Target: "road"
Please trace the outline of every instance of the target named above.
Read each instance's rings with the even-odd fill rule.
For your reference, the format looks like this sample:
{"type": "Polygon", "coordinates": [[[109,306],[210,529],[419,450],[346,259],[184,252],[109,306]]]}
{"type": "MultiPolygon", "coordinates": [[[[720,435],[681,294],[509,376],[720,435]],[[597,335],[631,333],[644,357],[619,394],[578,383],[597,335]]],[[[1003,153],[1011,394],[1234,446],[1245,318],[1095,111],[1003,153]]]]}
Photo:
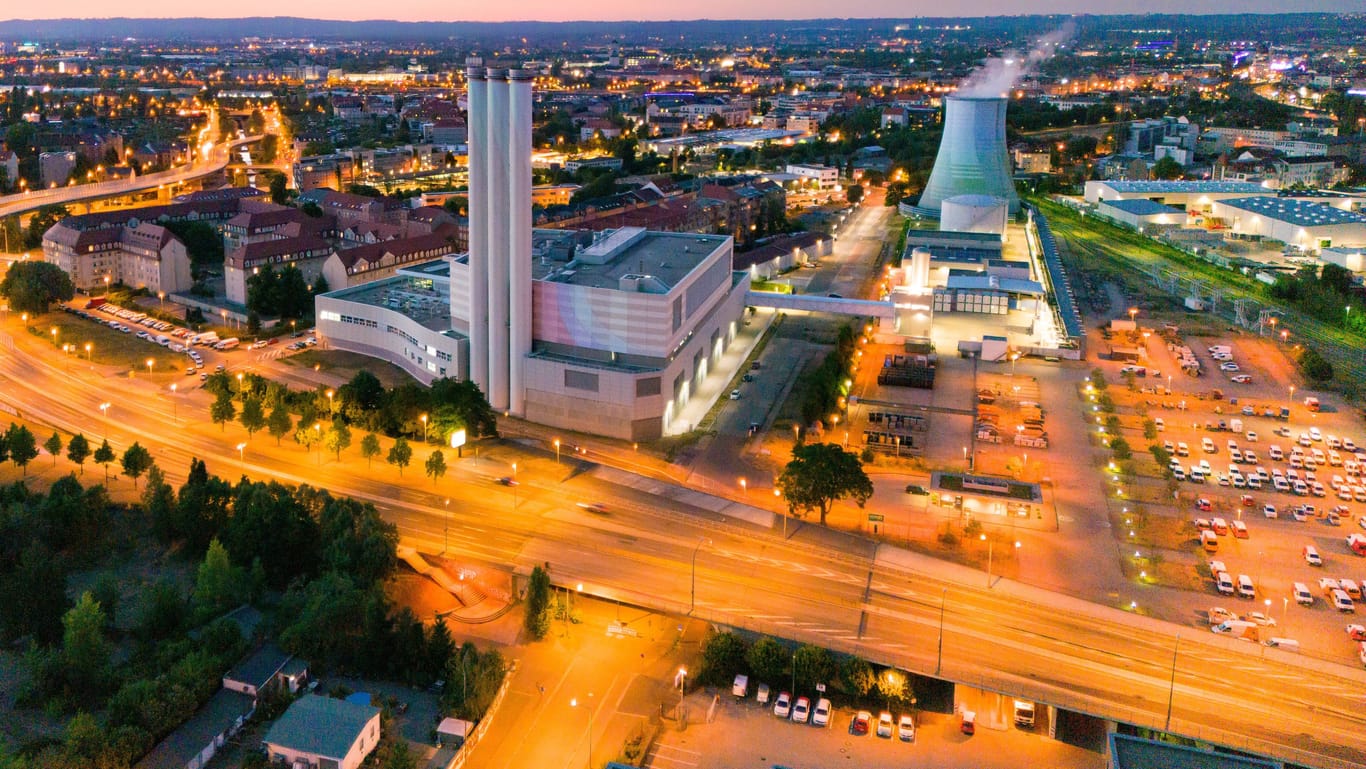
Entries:
{"type": "Polygon", "coordinates": [[[385,464],[369,470],[352,456],[341,463],[257,436],[240,458],[236,446],[246,435],[206,423],[207,393],[179,394],[178,422],[163,387],[173,379],[118,382],[118,397],[101,370],[66,375],[35,340],[10,321],[0,344],[0,399],[21,408],[26,418],[108,439],[119,451],[137,439],[177,481],[192,456],[202,457],[216,474],[313,484],[375,503],[400,528],[404,543],[439,553],[447,533],[452,554],[526,570],[548,562],[557,584],[580,584],[591,594],[666,611],[685,612],[713,621],[818,644],[917,672],[1157,728],[1165,725],[1170,704],[1170,730],[1310,765],[1332,767],[1366,764],[1366,671],[1248,645],[1005,581],[987,590],[981,572],[935,561],[808,524],[784,540],[767,514],[603,466],[565,461],[506,445],[452,463],[452,473],[437,485],[420,476],[421,448],[404,479],[385,464]],[[520,486],[504,487],[495,482],[515,460],[520,486]],[[588,513],[572,503],[591,500],[608,505],[604,515],[588,513]],[[106,399],[114,402],[105,419],[96,408],[106,399]]]}
{"type": "MultiPolygon", "coordinates": [[[[47,205],[62,205],[102,198],[118,197],[163,186],[190,181],[222,171],[230,162],[232,148],[261,140],[264,136],[256,135],[233,140],[226,143],[201,144],[201,153],[193,163],[159,172],[137,176],[132,178],[87,184],[36,190],[0,197],[0,218],[25,214],[47,205]]],[[[217,120],[214,113],[210,113],[210,131],[216,133],[217,120]]]]}

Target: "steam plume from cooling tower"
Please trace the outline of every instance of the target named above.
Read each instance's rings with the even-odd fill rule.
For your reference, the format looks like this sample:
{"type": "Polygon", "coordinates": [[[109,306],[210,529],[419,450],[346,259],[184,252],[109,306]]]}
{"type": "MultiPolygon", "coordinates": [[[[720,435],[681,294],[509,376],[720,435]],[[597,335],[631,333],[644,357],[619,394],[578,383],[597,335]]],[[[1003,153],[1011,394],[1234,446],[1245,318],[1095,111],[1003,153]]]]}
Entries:
{"type": "Polygon", "coordinates": [[[1007,95],[1019,79],[1033,71],[1040,63],[1053,55],[1057,47],[1072,37],[1075,32],[1075,24],[1069,20],[1063,26],[1039,39],[1028,53],[1008,52],[1000,57],[988,59],[984,64],[970,74],[959,86],[956,96],[971,98],[1000,97],[1007,95]]]}

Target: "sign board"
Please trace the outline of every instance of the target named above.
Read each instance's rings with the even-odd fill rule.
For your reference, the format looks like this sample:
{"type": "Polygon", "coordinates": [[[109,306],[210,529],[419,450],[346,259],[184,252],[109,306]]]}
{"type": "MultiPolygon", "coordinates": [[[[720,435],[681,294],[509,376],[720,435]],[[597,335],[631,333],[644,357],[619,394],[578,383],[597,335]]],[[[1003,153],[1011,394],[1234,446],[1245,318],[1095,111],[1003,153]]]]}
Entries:
{"type": "Polygon", "coordinates": [[[466,431],[463,427],[454,431],[450,435],[450,444],[451,448],[459,448],[466,444],[466,431]]]}
{"type": "Polygon", "coordinates": [[[884,515],[871,513],[868,516],[868,522],[880,522],[884,521],[884,515]]]}
{"type": "Polygon", "coordinates": [[[821,693],[824,693],[826,690],[826,686],[822,683],[818,683],[816,686],[816,690],[821,693]]]}

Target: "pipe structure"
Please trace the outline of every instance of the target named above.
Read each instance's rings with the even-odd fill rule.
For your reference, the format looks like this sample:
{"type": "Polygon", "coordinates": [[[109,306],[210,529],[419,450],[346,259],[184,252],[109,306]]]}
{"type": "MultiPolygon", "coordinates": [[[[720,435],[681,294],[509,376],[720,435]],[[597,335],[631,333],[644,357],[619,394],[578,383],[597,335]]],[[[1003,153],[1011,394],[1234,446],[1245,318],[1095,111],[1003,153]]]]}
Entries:
{"type": "Polygon", "coordinates": [[[508,99],[507,212],[510,308],[509,313],[509,410],[518,416],[524,413],[525,391],[525,363],[531,351],[532,337],[532,229],[531,213],[532,173],[530,162],[532,129],[532,71],[523,69],[513,69],[508,72],[508,99]]]}
{"type": "Polygon", "coordinates": [[[489,261],[487,183],[488,166],[487,145],[487,92],[486,73],[481,57],[468,57],[466,61],[468,116],[467,122],[469,155],[468,166],[468,210],[469,232],[468,238],[469,268],[469,377],[486,395],[489,391],[488,268],[489,261]]]}
{"type": "Polygon", "coordinates": [[[486,202],[489,242],[488,282],[489,386],[487,393],[492,409],[505,412],[510,408],[509,391],[510,316],[509,312],[509,243],[510,229],[507,224],[509,197],[509,132],[508,127],[509,91],[505,69],[490,68],[485,71],[488,84],[486,132],[488,166],[484,194],[486,202]]]}

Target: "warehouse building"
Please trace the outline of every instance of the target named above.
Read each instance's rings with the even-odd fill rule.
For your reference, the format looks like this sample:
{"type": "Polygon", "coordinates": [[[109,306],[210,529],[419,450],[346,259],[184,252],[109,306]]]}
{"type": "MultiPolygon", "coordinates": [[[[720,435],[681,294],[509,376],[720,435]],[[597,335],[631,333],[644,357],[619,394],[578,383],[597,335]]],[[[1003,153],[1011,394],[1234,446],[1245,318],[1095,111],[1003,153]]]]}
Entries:
{"type": "Polygon", "coordinates": [[[1275,197],[1276,191],[1251,182],[1205,181],[1102,181],[1093,180],[1085,183],[1084,198],[1087,203],[1095,204],[1104,201],[1144,199],[1189,211],[1207,212],[1215,201],[1244,197],[1265,196],[1275,197]]]}
{"type": "Polygon", "coordinates": [[[1211,216],[1222,221],[1233,233],[1246,237],[1279,241],[1315,254],[1326,248],[1366,244],[1366,215],[1333,207],[1321,203],[1290,198],[1262,197],[1225,199],[1214,203],[1211,216]]]}
{"type": "Polygon", "coordinates": [[[1151,227],[1180,227],[1186,222],[1187,214],[1182,210],[1144,198],[1102,200],[1097,206],[1097,214],[1108,218],[1117,223],[1137,230],[1144,231],[1151,227]]]}

